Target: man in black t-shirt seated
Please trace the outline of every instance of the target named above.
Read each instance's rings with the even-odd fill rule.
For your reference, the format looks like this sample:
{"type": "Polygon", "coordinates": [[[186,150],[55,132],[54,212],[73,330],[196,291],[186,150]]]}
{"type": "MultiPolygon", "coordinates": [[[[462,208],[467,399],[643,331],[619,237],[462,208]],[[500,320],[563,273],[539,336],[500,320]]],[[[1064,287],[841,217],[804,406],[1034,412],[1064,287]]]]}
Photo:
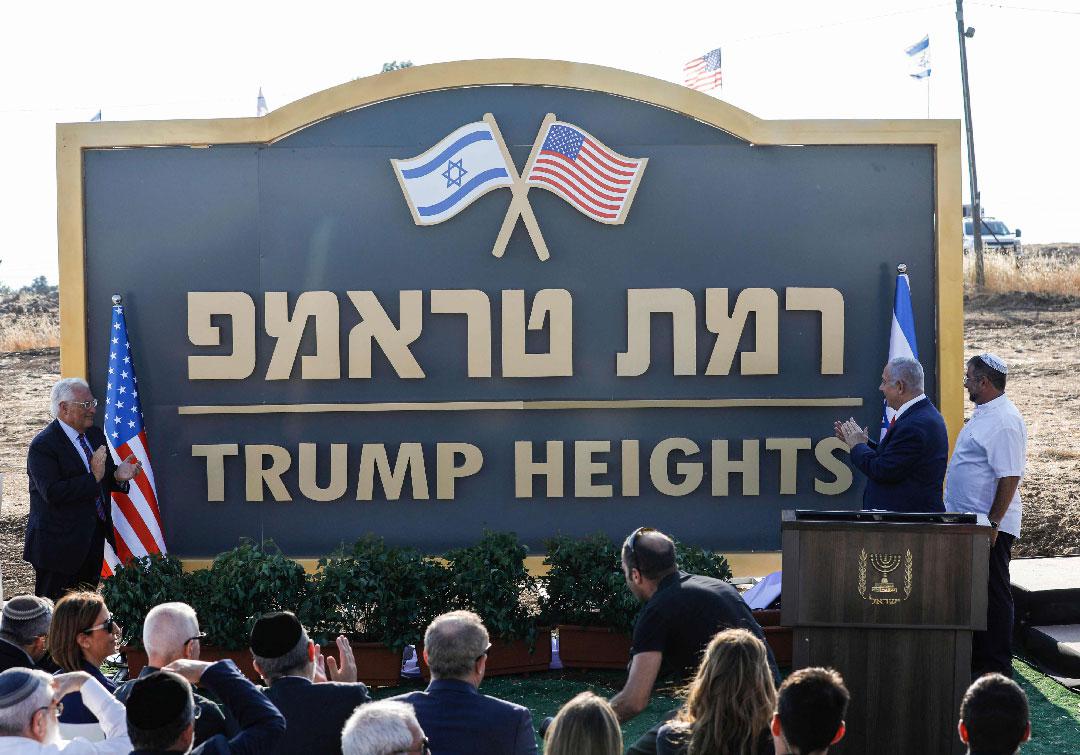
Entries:
{"type": "MultiPolygon", "coordinates": [[[[642,527],[628,537],[622,546],[622,566],[628,588],[637,599],[645,603],[634,628],[628,677],[624,688],[609,701],[621,722],[632,719],[647,707],[654,687],[658,681],[677,687],[683,686],[693,677],[706,646],[717,632],[731,628],[747,629],[764,642],[766,637],[739,592],[727,582],[703,576],[688,574],[677,569],[674,540],[658,530],[642,527]]],[[[661,720],[630,748],[630,753],[655,753],[655,733],[665,721],[661,720]]],[[[771,649],[767,646],[769,663],[777,684],[780,677],[771,649]]]]}

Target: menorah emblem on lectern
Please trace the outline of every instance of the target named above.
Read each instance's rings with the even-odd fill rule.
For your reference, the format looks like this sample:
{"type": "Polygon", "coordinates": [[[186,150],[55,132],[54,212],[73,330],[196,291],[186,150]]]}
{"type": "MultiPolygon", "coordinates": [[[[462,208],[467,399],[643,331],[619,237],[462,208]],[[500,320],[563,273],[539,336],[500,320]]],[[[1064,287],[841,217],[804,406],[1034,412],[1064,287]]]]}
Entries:
{"type": "Polygon", "coordinates": [[[881,554],[875,553],[870,556],[870,562],[873,567],[881,573],[881,580],[872,586],[871,592],[876,593],[880,593],[893,594],[897,592],[896,586],[888,580],[888,574],[900,566],[901,560],[900,554],[881,554]]]}
{"type": "Polygon", "coordinates": [[[868,554],[866,550],[861,549],[858,562],[858,591],[861,597],[876,605],[891,605],[899,603],[910,597],[913,585],[913,555],[908,549],[903,556],[899,554],[876,553],[868,554]],[[903,585],[902,594],[899,586],[889,580],[889,574],[899,568],[903,563],[903,585]],[[867,589],[867,568],[868,564],[880,573],[881,579],[867,589]]]}

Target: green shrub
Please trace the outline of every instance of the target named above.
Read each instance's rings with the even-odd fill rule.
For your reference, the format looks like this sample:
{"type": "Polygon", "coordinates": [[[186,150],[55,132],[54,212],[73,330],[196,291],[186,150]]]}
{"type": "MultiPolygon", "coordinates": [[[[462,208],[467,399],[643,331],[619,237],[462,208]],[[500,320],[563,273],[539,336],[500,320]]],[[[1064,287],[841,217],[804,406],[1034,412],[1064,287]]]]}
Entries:
{"type": "Polygon", "coordinates": [[[413,548],[390,548],[380,537],[368,536],[357,541],[350,550],[319,561],[319,571],[312,580],[306,611],[321,640],[329,640],[333,635],[344,633],[355,640],[381,642],[398,650],[409,644],[419,644],[425,629],[432,619],[449,609],[449,569],[413,548]]]}
{"type": "Polygon", "coordinates": [[[111,613],[123,628],[123,636],[125,643],[142,648],[142,629],[146,614],[152,607],[161,603],[177,601],[189,602],[188,576],[183,573],[181,561],[175,557],[155,554],[134,559],[122,568],[117,568],[112,576],[102,583],[102,594],[111,613]]]}
{"type": "Polygon", "coordinates": [[[449,551],[446,556],[451,563],[452,599],[454,607],[471,610],[479,615],[493,638],[509,640],[525,638],[532,646],[537,634],[536,609],[539,600],[537,579],[528,574],[524,564],[527,547],[519,543],[516,533],[498,533],[485,530],[482,539],[474,545],[449,551]]]}
{"type": "Polygon", "coordinates": [[[732,574],[727,558],[716,552],[707,550],[697,546],[676,542],[676,552],[679,569],[685,572],[711,577],[723,580],[731,580],[732,574]]]}
{"type": "Polygon", "coordinates": [[[205,577],[198,577],[198,588],[203,593],[192,595],[201,626],[208,636],[208,642],[223,648],[236,650],[248,647],[251,627],[260,614],[280,610],[299,612],[306,599],[306,576],[303,569],[297,562],[282,554],[270,540],[261,545],[247,542],[217,557],[205,577]]]}
{"type": "Polygon", "coordinates": [[[620,632],[630,632],[640,606],[626,586],[620,560],[620,546],[601,533],[582,538],[560,536],[545,541],[546,555],[544,563],[551,568],[542,579],[545,594],[541,601],[541,614],[545,622],[556,624],[607,627],[620,632]]]}

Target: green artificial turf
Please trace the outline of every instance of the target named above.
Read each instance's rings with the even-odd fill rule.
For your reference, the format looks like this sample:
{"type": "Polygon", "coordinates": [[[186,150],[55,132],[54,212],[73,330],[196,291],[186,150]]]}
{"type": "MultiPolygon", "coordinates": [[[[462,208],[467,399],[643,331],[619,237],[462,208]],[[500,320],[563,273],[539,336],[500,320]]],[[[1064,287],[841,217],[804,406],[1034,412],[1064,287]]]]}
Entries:
{"type": "Polygon", "coordinates": [[[1032,739],[1021,750],[1022,755],[1080,755],[1080,695],[1065,688],[1021,660],[1013,659],[1014,678],[1022,687],[1028,697],[1032,724],[1032,739]]]}
{"type": "MultiPolygon", "coordinates": [[[[1021,660],[1014,660],[1014,677],[1023,688],[1029,700],[1033,734],[1031,741],[1021,749],[1021,755],[1080,755],[1080,695],[1066,689],[1021,660]]],[[[580,692],[588,690],[607,698],[620,690],[627,674],[619,671],[583,671],[565,670],[524,676],[492,677],[484,680],[481,686],[482,693],[524,705],[532,711],[534,726],[537,730],[543,718],[555,715],[564,703],[580,692]]],[[[680,704],[674,697],[654,695],[648,708],[636,718],[623,726],[624,744],[628,746],[668,712],[680,704]]],[[[376,690],[374,697],[380,699],[422,688],[425,684],[417,679],[394,688],[376,690]]]]}

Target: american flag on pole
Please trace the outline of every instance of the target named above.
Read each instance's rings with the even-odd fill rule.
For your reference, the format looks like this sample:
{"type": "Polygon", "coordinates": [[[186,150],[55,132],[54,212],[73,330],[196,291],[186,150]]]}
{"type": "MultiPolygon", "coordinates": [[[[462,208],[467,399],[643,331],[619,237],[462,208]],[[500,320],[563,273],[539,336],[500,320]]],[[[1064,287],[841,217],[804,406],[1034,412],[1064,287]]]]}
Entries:
{"type": "MultiPolygon", "coordinates": [[[[918,359],[918,353],[909,279],[906,273],[906,265],[899,265],[895,288],[889,347],[889,360],[900,356],[918,359]]],[[[886,404],[884,409],[879,439],[883,439],[895,417],[896,411],[886,404]]]]}
{"type": "Polygon", "coordinates": [[[543,143],[526,171],[526,185],[552,191],[591,219],[608,224],[620,224],[624,222],[647,162],[647,158],[632,158],[619,154],[579,127],[566,122],[552,121],[538,138],[543,143]]]}
{"type": "Polygon", "coordinates": [[[104,431],[113,461],[118,464],[132,453],[142,465],[141,473],[132,480],[128,494],[112,492],[112,514],[116,547],[115,551],[106,543],[102,576],[110,576],[117,567],[137,557],[166,552],[154,478],[123,306],[117,302],[112,308],[104,431]]]}
{"type": "Polygon", "coordinates": [[[716,88],[722,88],[721,49],[717,48],[684,64],[684,82],[686,86],[699,91],[706,91],[716,88]]]}

